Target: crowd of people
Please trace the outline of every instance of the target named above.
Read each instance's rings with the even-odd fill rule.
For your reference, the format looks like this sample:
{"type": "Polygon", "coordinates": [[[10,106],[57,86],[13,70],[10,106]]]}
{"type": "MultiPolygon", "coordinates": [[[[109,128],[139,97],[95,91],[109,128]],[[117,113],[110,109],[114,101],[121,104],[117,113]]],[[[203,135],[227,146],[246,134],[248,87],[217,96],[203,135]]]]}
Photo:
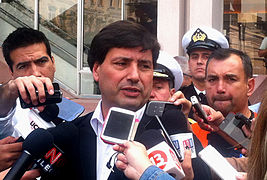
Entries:
{"type": "MultiPolygon", "coordinates": [[[[172,120],[170,135],[187,132],[192,134],[193,143],[197,156],[192,158],[193,151],[186,145],[183,155],[184,159],[180,160],[184,175],[183,180],[200,179],[214,179],[218,178],[214,172],[197,154],[210,144],[233,165],[239,173],[235,179],[267,179],[267,130],[266,118],[267,94],[263,97],[258,114],[249,109],[249,98],[253,92],[255,84],[252,65],[250,57],[241,51],[229,48],[229,43],[222,33],[210,27],[200,27],[189,30],[183,37],[182,45],[188,56],[187,64],[189,71],[177,62],[181,57],[173,57],[166,52],[161,50],[157,38],[141,25],[130,21],[117,21],[106,26],[93,38],[87,60],[95,82],[101,93],[101,99],[94,111],[76,119],[71,122],[77,128],[78,134],[75,140],[67,143],[68,149],[65,155],[64,165],[51,174],[43,172],[42,167],[29,168],[22,177],[22,179],[35,179],[40,176],[44,179],[95,179],[99,180],[110,179],[175,179],[172,176],[154,164],[148,156],[146,145],[138,142],[145,132],[152,129],[163,129],[158,123],[157,118],[146,113],[147,103],[151,101],[159,101],[170,102],[182,109],[174,109],[179,112],[177,116],[168,116],[168,110],[162,117],[162,121],[172,120]],[[101,135],[110,107],[118,107],[134,111],[139,122],[136,132],[134,141],[127,141],[123,144],[110,145],[102,140],[101,135]],[[252,124],[251,128],[245,125],[240,127],[251,143],[247,150],[232,142],[219,127],[229,113],[242,113],[252,124]],[[194,95],[199,99],[207,116],[206,121],[193,109],[190,98],[194,95]],[[189,83],[185,83],[185,78],[190,78],[189,83]],[[182,130],[174,126],[182,126],[182,130]],[[181,119],[185,119],[184,123],[181,119]]],[[[4,84],[0,85],[0,177],[5,177],[23,151],[23,143],[18,140],[20,136],[25,135],[18,128],[18,124],[21,118],[30,120],[25,126],[35,130],[32,124],[32,113],[37,114],[44,111],[48,107],[44,105],[34,108],[22,108],[20,99],[35,106],[46,101],[46,90],[50,96],[54,94],[53,80],[56,69],[55,64],[56,59],[52,56],[49,41],[42,32],[30,28],[22,27],[8,35],[2,45],[3,54],[12,74],[12,79],[4,84]]],[[[167,139],[167,143],[173,148],[172,143],[167,139]]]]}

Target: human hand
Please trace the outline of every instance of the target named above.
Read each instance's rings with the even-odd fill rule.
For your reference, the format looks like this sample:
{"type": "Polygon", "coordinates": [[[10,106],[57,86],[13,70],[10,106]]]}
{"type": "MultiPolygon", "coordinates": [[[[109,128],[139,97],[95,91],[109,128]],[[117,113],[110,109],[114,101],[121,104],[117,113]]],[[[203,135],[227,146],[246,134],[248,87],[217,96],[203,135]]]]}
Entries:
{"type": "Polygon", "coordinates": [[[184,95],[181,91],[176,91],[178,92],[175,92],[169,100],[169,102],[173,102],[175,105],[179,105],[181,104],[183,105],[182,110],[183,114],[184,113],[187,119],[192,106],[192,103],[188,100],[186,99],[184,95]]]}
{"type": "MultiPolygon", "coordinates": [[[[21,180],[36,180],[36,178],[40,176],[40,172],[39,169],[35,169],[27,171],[25,173],[21,178],[21,180]]],[[[0,179],[4,179],[4,178],[9,171],[11,169],[7,169],[7,170],[0,172],[0,179]]]]}
{"type": "Polygon", "coordinates": [[[46,99],[45,94],[45,90],[44,86],[46,86],[47,89],[49,94],[52,95],[54,94],[54,91],[52,83],[50,79],[45,77],[37,77],[33,75],[29,76],[20,77],[16,78],[13,82],[15,85],[17,89],[16,93],[18,91],[24,101],[27,103],[33,102],[32,103],[33,105],[37,105],[38,103],[38,99],[41,103],[45,102],[46,99]],[[36,93],[36,92],[36,88],[38,92],[38,97],[36,93]],[[27,93],[28,90],[29,96],[27,93]]]}
{"type": "Polygon", "coordinates": [[[181,180],[192,180],[194,178],[194,174],[192,166],[191,153],[191,151],[186,149],[185,148],[184,155],[184,159],[182,163],[181,163],[183,170],[185,174],[185,177],[181,180]]]}
{"type": "MultiPolygon", "coordinates": [[[[41,103],[45,102],[46,99],[44,85],[47,89],[49,94],[52,95],[54,94],[54,91],[52,83],[50,79],[45,77],[37,77],[32,75],[30,76],[18,77],[18,78],[11,80],[7,83],[2,85],[0,88],[0,116],[2,116],[6,115],[15,104],[16,100],[20,94],[22,99],[28,104],[32,102],[33,106],[38,104],[38,99],[41,103]],[[37,97],[36,90],[38,91],[38,95],[37,97]]],[[[42,108],[39,109],[42,110],[42,108]]]]}
{"type": "MultiPolygon", "coordinates": [[[[251,127],[249,128],[245,125],[242,126],[242,129],[245,135],[250,139],[252,135],[253,129],[254,131],[255,123],[255,117],[251,122],[251,127]]],[[[241,152],[244,156],[247,156],[248,154],[248,150],[244,148],[243,149],[242,147],[241,152]]]]}
{"type": "Polygon", "coordinates": [[[36,180],[36,178],[40,176],[40,170],[38,169],[34,169],[32,170],[26,171],[24,175],[22,176],[21,180],[36,180]]]}
{"type": "Polygon", "coordinates": [[[0,141],[0,171],[2,171],[8,168],[17,160],[21,153],[22,149],[22,142],[16,143],[14,142],[19,138],[15,138],[13,137],[9,136],[1,140],[0,141]]]}
{"type": "Polygon", "coordinates": [[[247,180],[247,173],[243,172],[238,172],[238,175],[236,176],[236,180],[247,180]]]}
{"type": "Polygon", "coordinates": [[[206,105],[202,105],[202,107],[204,111],[207,115],[207,118],[208,124],[204,122],[205,121],[201,118],[195,113],[193,114],[194,118],[198,123],[201,128],[207,131],[210,131],[215,132],[219,130],[219,126],[225,118],[224,117],[220,111],[216,111],[212,108],[211,107],[206,105]]]}
{"type": "Polygon", "coordinates": [[[146,169],[150,166],[152,165],[152,164],[148,158],[148,157],[145,146],[144,145],[138,142],[132,142],[128,141],[122,145],[114,145],[113,148],[114,150],[119,152],[118,156],[117,157],[116,167],[124,172],[125,175],[129,178],[138,180],[146,169]]]}

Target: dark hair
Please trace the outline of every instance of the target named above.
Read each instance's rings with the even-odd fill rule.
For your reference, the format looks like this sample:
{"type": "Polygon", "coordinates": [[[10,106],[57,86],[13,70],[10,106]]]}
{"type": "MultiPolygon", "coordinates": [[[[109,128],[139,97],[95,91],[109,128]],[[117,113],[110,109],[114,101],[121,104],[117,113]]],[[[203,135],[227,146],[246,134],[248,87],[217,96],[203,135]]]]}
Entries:
{"type": "Polygon", "coordinates": [[[51,54],[51,50],[49,42],[45,35],[41,32],[37,30],[31,29],[33,28],[21,27],[23,28],[19,28],[8,35],[8,36],[4,41],[2,45],[2,49],[4,57],[7,63],[11,70],[12,72],[13,70],[12,68],[13,62],[10,57],[10,53],[14,50],[21,47],[25,47],[31,45],[39,43],[44,43],[46,47],[46,51],[50,58],[52,57],[51,54]]]}
{"type": "Polygon", "coordinates": [[[87,61],[91,70],[92,70],[95,62],[102,64],[109,50],[114,47],[119,48],[129,48],[142,47],[142,50],[151,50],[153,59],[153,66],[155,67],[159,52],[160,46],[158,42],[156,37],[153,35],[141,25],[133,22],[122,20],[124,21],[119,21],[112,23],[105,27],[93,38],[90,49],[87,61]]]}
{"type": "Polygon", "coordinates": [[[243,52],[235,49],[229,48],[220,48],[214,51],[213,51],[208,60],[206,64],[206,77],[207,75],[207,69],[208,65],[213,59],[218,60],[224,60],[228,58],[232,55],[237,55],[241,59],[243,66],[245,74],[246,79],[254,77],[253,76],[253,70],[251,60],[249,56],[243,52]]]}

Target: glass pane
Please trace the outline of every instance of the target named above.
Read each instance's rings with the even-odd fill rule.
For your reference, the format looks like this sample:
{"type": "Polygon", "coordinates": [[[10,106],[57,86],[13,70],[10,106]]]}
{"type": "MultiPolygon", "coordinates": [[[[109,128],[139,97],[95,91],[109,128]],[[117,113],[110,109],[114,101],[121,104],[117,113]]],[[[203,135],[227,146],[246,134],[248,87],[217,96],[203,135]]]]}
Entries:
{"type": "MultiPolygon", "coordinates": [[[[88,67],[87,58],[88,51],[90,47],[91,42],[93,38],[102,28],[111,23],[116,21],[121,20],[121,0],[85,0],[84,9],[84,52],[83,65],[84,67],[88,67]]],[[[82,94],[99,94],[99,91],[97,87],[94,83],[93,80],[91,72],[90,74],[82,75],[82,94]]],[[[89,68],[85,68],[83,69],[89,72],[89,68]]]]}
{"type": "Polygon", "coordinates": [[[247,53],[251,57],[253,65],[254,74],[266,74],[266,69],[264,59],[264,57],[259,57],[258,52],[262,42],[263,38],[267,36],[267,0],[224,0],[224,29],[228,38],[230,43],[230,47],[241,50],[247,53]]]}
{"type": "Polygon", "coordinates": [[[75,91],[77,87],[77,74],[76,76],[77,53],[77,0],[39,0],[39,23],[40,21],[39,29],[44,32],[47,37],[50,41],[51,46],[56,63],[56,79],[62,82],[66,86],[74,90],[75,91]]]}
{"type": "Polygon", "coordinates": [[[141,24],[145,27],[151,32],[156,35],[157,35],[157,0],[126,0],[125,3],[125,10],[124,19],[130,20],[141,24]]]}
{"type": "MultiPolygon", "coordinates": [[[[90,44],[93,38],[102,28],[111,23],[117,21],[121,19],[121,0],[85,0],[84,9],[84,49],[87,54],[87,52],[90,46],[90,44]]],[[[84,66],[88,66],[87,61],[87,59],[84,59],[84,66]]]]}
{"type": "Polygon", "coordinates": [[[1,33],[8,34],[10,33],[17,28],[20,27],[24,26],[33,27],[34,9],[32,5],[34,1],[30,0],[20,0],[22,1],[16,0],[11,1],[3,0],[1,4],[0,2],[0,17],[1,21],[5,24],[1,24],[1,33]],[[6,26],[5,23],[9,25],[6,26]]]}

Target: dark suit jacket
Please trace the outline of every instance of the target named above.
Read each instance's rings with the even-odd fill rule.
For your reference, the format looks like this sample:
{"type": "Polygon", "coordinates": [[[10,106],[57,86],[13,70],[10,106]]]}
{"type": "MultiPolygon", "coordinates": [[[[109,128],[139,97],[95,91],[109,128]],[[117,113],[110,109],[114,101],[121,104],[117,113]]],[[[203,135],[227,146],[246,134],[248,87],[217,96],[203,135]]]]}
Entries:
{"type": "MultiPolygon", "coordinates": [[[[96,179],[96,135],[91,127],[90,122],[93,112],[90,113],[73,121],[73,123],[79,128],[79,140],[76,140],[80,143],[74,152],[72,156],[75,156],[76,158],[71,160],[73,161],[66,166],[72,165],[73,171],[68,171],[64,170],[64,173],[59,174],[62,176],[58,176],[54,179],[67,179],[92,180],[96,179]]],[[[199,158],[192,159],[192,162],[195,175],[195,179],[211,179],[210,170],[206,164],[199,158]]],[[[138,127],[136,134],[136,138],[140,137],[140,136],[145,130],[157,127],[157,121],[152,117],[146,116],[148,115],[143,115],[138,127]]],[[[109,177],[110,180],[114,180],[127,179],[122,172],[118,171],[115,167],[115,173],[111,173],[109,177]]],[[[201,144],[198,139],[194,136],[195,145],[197,154],[203,148],[201,144]]]]}

